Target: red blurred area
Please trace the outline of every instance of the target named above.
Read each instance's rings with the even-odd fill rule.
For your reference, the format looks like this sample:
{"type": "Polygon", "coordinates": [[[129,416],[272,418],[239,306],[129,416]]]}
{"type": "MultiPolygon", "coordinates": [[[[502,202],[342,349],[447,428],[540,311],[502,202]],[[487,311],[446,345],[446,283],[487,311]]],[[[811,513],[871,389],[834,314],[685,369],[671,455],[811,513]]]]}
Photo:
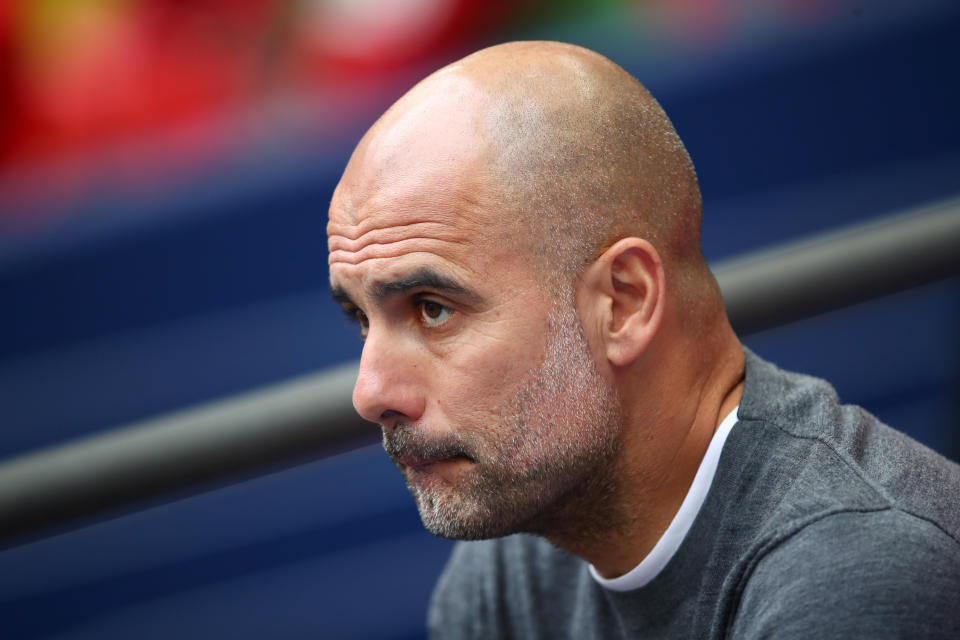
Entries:
{"type": "Polygon", "coordinates": [[[833,0],[747,0],[733,4],[717,0],[349,0],[0,0],[0,220],[39,220],[37,210],[66,212],[71,201],[95,190],[97,181],[111,188],[118,184],[135,188],[193,175],[221,159],[256,157],[258,146],[312,145],[359,126],[398,92],[428,71],[507,34],[524,34],[524,24],[545,24],[554,19],[573,24],[605,15],[632,22],[637,47],[662,45],[674,54],[680,47],[710,57],[727,42],[781,22],[816,22],[828,14],[833,0]]]}
{"type": "Polygon", "coordinates": [[[142,133],[179,125],[232,106],[248,92],[261,26],[272,0],[182,2],[174,0],[156,0],[149,2],[81,1],[71,3],[42,0],[20,2],[10,39],[12,106],[0,162],[4,165],[29,162],[142,133]]]}
{"type": "Polygon", "coordinates": [[[320,102],[326,97],[348,114],[351,91],[377,86],[385,77],[445,51],[465,47],[497,25],[509,4],[466,0],[15,0],[0,5],[0,87],[4,96],[0,116],[0,171],[29,166],[131,140],[193,127],[245,109],[249,111],[281,94],[311,95],[320,102]]]}
{"type": "Polygon", "coordinates": [[[521,6],[530,2],[492,2],[480,0],[339,0],[338,2],[316,3],[318,7],[326,5],[319,13],[306,12],[305,27],[299,31],[297,44],[298,56],[311,80],[336,84],[379,76],[433,57],[441,51],[461,51],[491,32],[521,6]]]}

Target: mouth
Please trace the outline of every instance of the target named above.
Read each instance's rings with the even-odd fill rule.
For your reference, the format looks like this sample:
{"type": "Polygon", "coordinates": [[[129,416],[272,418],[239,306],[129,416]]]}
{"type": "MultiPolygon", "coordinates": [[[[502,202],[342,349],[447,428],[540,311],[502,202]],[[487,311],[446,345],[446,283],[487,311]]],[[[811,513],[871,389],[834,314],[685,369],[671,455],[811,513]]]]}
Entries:
{"type": "Polygon", "coordinates": [[[383,447],[387,454],[401,470],[409,470],[418,474],[438,472],[442,475],[456,471],[463,462],[476,462],[469,454],[467,444],[451,435],[430,437],[421,430],[402,423],[397,425],[391,430],[383,429],[383,447]]]}
{"type": "Polygon", "coordinates": [[[435,466],[458,462],[474,462],[473,458],[458,453],[457,455],[433,457],[429,458],[420,458],[408,457],[397,460],[398,463],[404,467],[415,471],[428,472],[432,470],[435,466]]]}

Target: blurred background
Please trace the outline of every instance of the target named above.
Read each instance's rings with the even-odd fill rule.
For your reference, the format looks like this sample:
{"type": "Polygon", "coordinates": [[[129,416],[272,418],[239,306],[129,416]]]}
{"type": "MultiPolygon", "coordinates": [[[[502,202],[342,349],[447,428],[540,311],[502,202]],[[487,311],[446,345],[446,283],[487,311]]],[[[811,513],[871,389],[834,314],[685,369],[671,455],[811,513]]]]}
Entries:
{"type": "MultiPolygon", "coordinates": [[[[361,345],[328,298],[324,220],[332,190],[356,140],[383,110],[423,75],[482,46],[515,39],[562,39],[601,51],[638,77],[664,104],[697,165],[705,200],[704,249],[711,262],[960,195],[960,5],[953,0],[588,0],[492,2],[477,0],[6,0],[0,10],[0,457],[5,458],[354,359],[361,345]]],[[[451,545],[424,532],[399,475],[376,444],[193,495],[180,495],[0,550],[0,636],[7,638],[421,638],[428,594],[451,545]]],[[[779,365],[827,377],[845,401],[858,403],[954,460],[960,459],[960,281],[955,278],[749,336],[745,344],[779,365]]]]}

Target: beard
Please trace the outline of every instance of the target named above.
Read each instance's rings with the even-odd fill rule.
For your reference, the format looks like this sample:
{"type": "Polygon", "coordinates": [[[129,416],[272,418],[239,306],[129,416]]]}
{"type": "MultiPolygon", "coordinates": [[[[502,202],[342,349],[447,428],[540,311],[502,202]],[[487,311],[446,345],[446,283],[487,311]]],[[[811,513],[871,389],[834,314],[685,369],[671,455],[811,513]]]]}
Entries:
{"type": "Polygon", "coordinates": [[[383,446],[404,475],[426,528],[437,536],[464,540],[497,537],[524,531],[573,542],[593,538],[601,529],[614,524],[617,487],[614,480],[616,460],[620,447],[621,404],[615,389],[600,375],[572,302],[550,311],[543,362],[529,373],[529,379],[493,417],[494,424],[466,426],[445,437],[426,436],[412,424],[399,423],[383,431],[383,446]],[[403,465],[400,460],[440,460],[460,457],[470,464],[450,483],[423,469],[403,465]]]}

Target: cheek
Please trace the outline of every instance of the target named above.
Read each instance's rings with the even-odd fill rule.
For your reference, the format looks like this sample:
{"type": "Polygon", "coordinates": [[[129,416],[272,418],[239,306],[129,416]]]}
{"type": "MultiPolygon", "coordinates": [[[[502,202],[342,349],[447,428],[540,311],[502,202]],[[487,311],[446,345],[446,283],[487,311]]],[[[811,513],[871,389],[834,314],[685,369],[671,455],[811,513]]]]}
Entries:
{"type": "Polygon", "coordinates": [[[437,399],[440,409],[454,424],[461,423],[465,426],[470,423],[472,418],[485,420],[502,410],[512,401],[517,392],[527,381],[531,372],[539,366],[542,359],[542,337],[522,336],[512,340],[498,339],[488,335],[481,340],[466,342],[446,359],[440,370],[436,372],[436,378],[444,391],[438,394],[437,399]]]}

